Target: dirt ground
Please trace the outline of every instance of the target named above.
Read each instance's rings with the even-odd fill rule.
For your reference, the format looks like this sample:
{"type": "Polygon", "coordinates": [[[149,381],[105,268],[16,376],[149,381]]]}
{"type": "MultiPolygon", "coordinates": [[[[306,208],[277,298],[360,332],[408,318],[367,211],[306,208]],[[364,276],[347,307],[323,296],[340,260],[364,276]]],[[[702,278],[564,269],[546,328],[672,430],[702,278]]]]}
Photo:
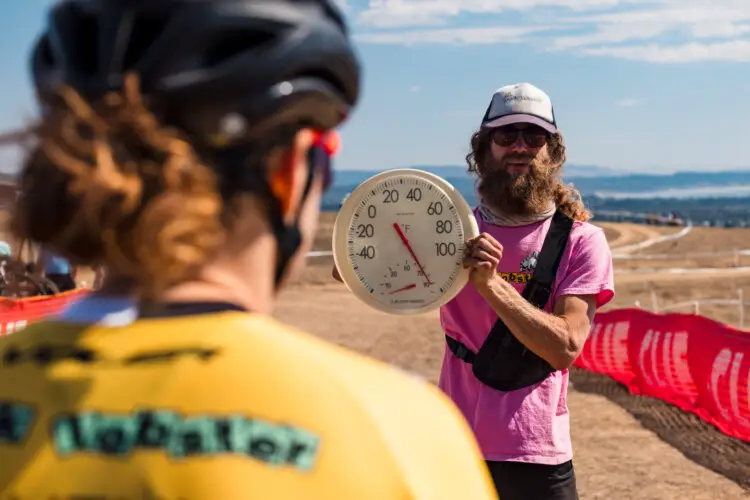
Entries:
{"type": "MultiPolygon", "coordinates": [[[[611,379],[576,370],[571,377],[573,383],[569,398],[576,465],[581,499],[667,500],[678,499],[750,499],[750,468],[750,445],[725,436],[696,418],[660,401],[631,395],[611,379]]],[[[283,293],[275,315],[282,320],[335,343],[367,354],[421,375],[433,382],[437,381],[443,350],[443,338],[436,313],[405,318],[383,314],[364,305],[330,277],[331,257],[308,258],[308,267],[301,278],[283,293]]],[[[648,303],[652,288],[662,303],[716,296],[726,298],[750,281],[750,274],[742,278],[731,278],[733,270],[727,269],[723,280],[710,280],[706,277],[663,272],[626,273],[643,268],[616,260],[615,267],[626,274],[616,274],[616,299],[613,307],[631,306],[636,299],[648,303]]],[[[613,247],[628,245],[675,232],[680,229],[620,224],[602,224],[613,247]]],[[[742,244],[742,236],[725,234],[709,228],[698,228],[684,238],[702,233],[712,244],[703,243],[708,250],[742,244]]],[[[329,250],[334,214],[324,214],[314,250],[329,250]]],[[[727,310],[705,308],[701,313],[729,323],[737,320],[738,313],[727,310]]],[[[665,242],[639,252],[663,253],[665,242]]]]}

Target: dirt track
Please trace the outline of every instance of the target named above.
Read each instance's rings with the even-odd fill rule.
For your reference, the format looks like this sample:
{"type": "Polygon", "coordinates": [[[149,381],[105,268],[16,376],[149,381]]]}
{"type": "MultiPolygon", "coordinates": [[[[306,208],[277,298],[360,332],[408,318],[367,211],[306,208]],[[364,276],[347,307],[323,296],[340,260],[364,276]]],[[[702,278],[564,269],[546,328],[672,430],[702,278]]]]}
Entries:
{"type": "MultiPolygon", "coordinates": [[[[634,397],[608,378],[577,372],[572,375],[573,387],[569,398],[576,463],[581,499],[665,500],[680,499],[731,499],[750,498],[750,494],[737,483],[750,487],[750,446],[722,435],[692,416],[656,400],[634,397]]],[[[436,313],[407,318],[391,316],[370,309],[354,298],[343,286],[332,282],[330,272],[332,259],[325,257],[308,260],[308,268],[300,281],[282,294],[276,315],[280,319],[336,343],[362,352],[419,374],[432,381],[436,381],[443,353],[443,339],[436,313]]],[[[671,286],[681,293],[701,294],[715,292],[715,288],[705,286],[705,278],[663,273],[647,274],[616,274],[617,299],[614,307],[631,306],[635,297],[644,298],[649,283],[661,283],[661,290],[669,291],[671,286]]],[[[627,245],[676,232],[680,228],[663,228],[614,223],[604,228],[608,236],[620,245],[627,245]]],[[[330,250],[330,239],[333,217],[328,213],[323,219],[316,245],[317,250],[330,250]]],[[[627,267],[616,261],[616,268],[627,267]]],[[[641,252],[656,251],[649,247],[641,252]]]]}
{"type": "Polygon", "coordinates": [[[601,223],[597,224],[605,230],[611,248],[621,247],[660,237],[661,236],[675,232],[674,228],[667,228],[630,223],[601,223]]]}

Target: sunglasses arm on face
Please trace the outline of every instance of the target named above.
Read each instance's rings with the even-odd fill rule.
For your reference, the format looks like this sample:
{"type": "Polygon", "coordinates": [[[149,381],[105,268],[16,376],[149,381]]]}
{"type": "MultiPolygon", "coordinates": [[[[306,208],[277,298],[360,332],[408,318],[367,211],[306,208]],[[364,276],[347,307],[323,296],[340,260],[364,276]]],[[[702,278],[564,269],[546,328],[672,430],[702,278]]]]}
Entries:
{"type": "Polygon", "coordinates": [[[308,152],[308,161],[312,174],[308,183],[308,187],[311,182],[312,178],[318,175],[322,176],[324,185],[324,191],[328,189],[332,183],[333,178],[332,159],[339,152],[341,145],[341,139],[339,133],[333,130],[326,132],[316,131],[314,136],[312,145],[308,152]]]}
{"type": "Polygon", "coordinates": [[[325,132],[316,131],[314,135],[313,146],[320,146],[325,150],[329,157],[334,157],[339,152],[341,145],[341,139],[340,135],[337,131],[334,130],[325,132]]]}

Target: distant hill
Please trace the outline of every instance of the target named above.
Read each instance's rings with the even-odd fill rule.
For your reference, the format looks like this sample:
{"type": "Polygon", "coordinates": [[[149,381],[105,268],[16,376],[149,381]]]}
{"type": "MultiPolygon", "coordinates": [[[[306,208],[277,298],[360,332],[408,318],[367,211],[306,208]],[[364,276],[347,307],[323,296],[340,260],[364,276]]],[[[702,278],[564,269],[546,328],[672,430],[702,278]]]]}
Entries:
{"type": "MultiPolygon", "coordinates": [[[[566,178],[588,178],[595,177],[597,178],[622,176],[622,172],[612,169],[595,165],[565,165],[565,174],[566,178]]],[[[468,177],[467,166],[462,166],[413,165],[405,168],[411,168],[428,171],[447,179],[459,179],[468,177]]],[[[362,170],[337,170],[335,176],[335,184],[343,186],[350,185],[358,185],[365,180],[382,171],[362,170]]]]}
{"type": "MultiPolygon", "coordinates": [[[[700,190],[715,188],[717,193],[723,188],[736,188],[746,186],[750,189],[750,170],[741,170],[706,172],[680,172],[668,174],[624,174],[620,171],[594,165],[566,165],[564,180],[574,185],[584,196],[606,198],[618,195],[622,197],[623,193],[635,197],[647,197],[650,193],[655,197],[665,192],[700,190]]],[[[324,208],[335,209],[346,194],[356,188],[361,182],[380,172],[378,171],[337,170],[335,176],[334,184],[324,198],[324,208]]],[[[435,173],[454,185],[466,198],[469,203],[475,203],[474,186],[474,179],[463,166],[433,166],[418,165],[411,167],[435,173]]],[[[721,199],[721,194],[710,195],[721,199]]]]}
{"type": "Polygon", "coordinates": [[[660,191],[669,190],[691,189],[713,187],[733,187],[750,185],[750,171],[720,171],[716,172],[681,172],[665,175],[656,175],[638,174],[623,176],[582,178],[569,177],[569,181],[573,182],[580,191],[585,194],[592,194],[597,193],[605,195],[611,193],[655,193],[660,191]]]}

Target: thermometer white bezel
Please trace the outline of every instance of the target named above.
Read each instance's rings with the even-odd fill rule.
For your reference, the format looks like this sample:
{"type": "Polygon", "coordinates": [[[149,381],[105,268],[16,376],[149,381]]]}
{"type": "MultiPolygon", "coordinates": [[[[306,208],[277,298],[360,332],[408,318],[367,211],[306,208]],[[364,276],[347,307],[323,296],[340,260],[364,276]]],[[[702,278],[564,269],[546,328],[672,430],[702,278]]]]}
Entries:
{"type": "Polygon", "coordinates": [[[368,305],[383,312],[396,315],[416,315],[436,310],[454,298],[467,285],[470,271],[461,267],[452,283],[434,300],[422,306],[408,307],[393,307],[379,301],[362,283],[357,275],[349,258],[348,242],[350,229],[355,212],[365,197],[381,183],[402,177],[416,177],[431,184],[445,195],[445,196],[455,208],[463,229],[464,239],[470,239],[479,235],[478,225],[471,208],[459,191],[451,184],[437,175],[422,170],[405,168],[388,170],[370,177],[361,184],[347,197],[338,213],[334,223],[332,239],[332,251],[335,264],[344,283],[355,296],[368,305]]]}

